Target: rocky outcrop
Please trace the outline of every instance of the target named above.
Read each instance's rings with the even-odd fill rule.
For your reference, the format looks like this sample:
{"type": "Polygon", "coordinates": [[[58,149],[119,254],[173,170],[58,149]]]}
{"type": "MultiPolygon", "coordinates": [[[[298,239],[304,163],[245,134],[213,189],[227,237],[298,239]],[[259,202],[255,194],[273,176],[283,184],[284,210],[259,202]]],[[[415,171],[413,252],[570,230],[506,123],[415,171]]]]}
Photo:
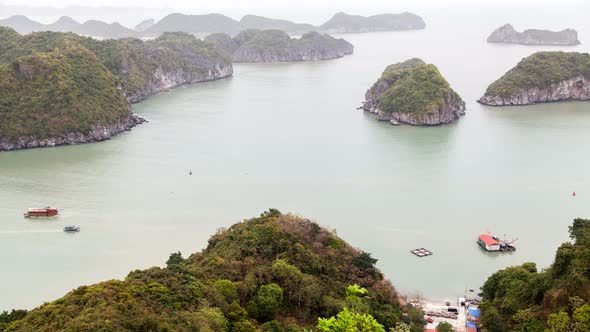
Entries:
{"type": "Polygon", "coordinates": [[[494,106],[525,105],[550,102],[580,100],[590,100],[590,54],[574,52],[537,52],[523,59],[513,68],[489,86],[484,95],[477,101],[483,104],[494,106]]]}
{"type": "Polygon", "coordinates": [[[129,102],[134,103],[140,102],[147,97],[156,93],[186,84],[190,84],[215,80],[228,77],[233,74],[233,68],[230,62],[220,62],[211,67],[206,70],[195,70],[193,71],[180,68],[169,70],[160,66],[153,72],[150,79],[140,88],[131,93],[125,94],[129,102]]]}
{"type": "Polygon", "coordinates": [[[222,50],[231,56],[234,62],[285,62],[300,61],[323,60],[339,58],[352,53],[354,46],[343,39],[337,39],[330,36],[316,32],[310,32],[303,35],[299,39],[295,38],[290,38],[285,32],[277,30],[266,30],[262,31],[254,30],[245,30],[232,39],[227,35],[219,34],[211,35],[205,39],[216,44],[217,48],[222,50]]]}
{"type": "Polygon", "coordinates": [[[519,33],[511,24],[507,24],[497,29],[487,38],[487,42],[494,43],[509,43],[527,45],[547,45],[570,46],[579,45],[578,34],[576,30],[571,29],[567,29],[557,32],[547,30],[529,29],[519,33]]]}
{"type": "Polygon", "coordinates": [[[466,111],[465,103],[442,76],[434,65],[428,64],[419,59],[413,59],[403,62],[388,66],[379,79],[365,94],[365,100],[361,108],[366,111],[376,114],[379,121],[388,121],[393,125],[404,124],[422,126],[436,126],[450,123],[459,119],[466,111]]]}
{"type": "Polygon", "coordinates": [[[585,101],[590,100],[590,80],[581,75],[576,77],[556,83],[551,84],[545,88],[533,87],[519,90],[509,96],[491,95],[485,95],[478,100],[479,103],[492,106],[528,105],[532,104],[563,101],[585,101]]]}
{"type": "Polygon", "coordinates": [[[8,151],[12,150],[45,147],[52,147],[62,145],[74,145],[102,141],[107,140],[114,136],[126,131],[130,131],[133,127],[148,121],[140,116],[132,113],[131,116],[125,120],[114,124],[104,126],[102,125],[94,125],[89,133],[85,134],[77,132],[67,134],[57,137],[39,139],[32,136],[22,136],[15,140],[0,140],[0,151],[8,151]]]}

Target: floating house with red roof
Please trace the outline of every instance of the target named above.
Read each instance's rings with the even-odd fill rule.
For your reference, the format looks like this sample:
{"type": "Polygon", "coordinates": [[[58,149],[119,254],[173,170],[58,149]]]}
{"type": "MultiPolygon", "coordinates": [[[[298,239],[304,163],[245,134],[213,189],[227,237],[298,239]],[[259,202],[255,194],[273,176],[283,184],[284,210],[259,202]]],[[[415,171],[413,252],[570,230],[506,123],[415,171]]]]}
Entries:
{"type": "Polygon", "coordinates": [[[500,251],[501,247],[499,241],[495,239],[495,238],[488,234],[484,234],[480,235],[477,241],[477,242],[481,247],[487,251],[500,251]]]}

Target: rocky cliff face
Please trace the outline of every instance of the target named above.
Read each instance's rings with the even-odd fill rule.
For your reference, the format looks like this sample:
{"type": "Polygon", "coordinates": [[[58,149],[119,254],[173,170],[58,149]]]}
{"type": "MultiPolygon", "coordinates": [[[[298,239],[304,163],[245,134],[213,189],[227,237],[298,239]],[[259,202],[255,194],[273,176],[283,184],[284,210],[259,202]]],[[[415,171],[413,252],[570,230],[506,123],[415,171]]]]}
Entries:
{"type": "Polygon", "coordinates": [[[376,114],[379,121],[389,121],[392,125],[405,124],[421,126],[434,126],[446,124],[456,121],[466,112],[465,103],[457,93],[453,91],[434,65],[429,65],[418,59],[412,59],[404,62],[388,66],[380,78],[365,94],[365,100],[361,108],[366,111],[376,114]]]}
{"type": "Polygon", "coordinates": [[[234,72],[231,63],[221,61],[206,70],[198,70],[192,71],[181,68],[167,69],[161,66],[156,69],[152,74],[150,79],[139,89],[133,92],[128,92],[125,94],[130,103],[136,103],[141,101],[147,97],[156,93],[186,84],[190,84],[215,80],[231,76],[234,72]]]}
{"type": "Polygon", "coordinates": [[[495,106],[525,105],[550,102],[578,100],[590,100],[590,80],[582,76],[577,76],[567,80],[552,84],[545,88],[533,87],[519,90],[509,96],[491,95],[485,95],[478,100],[478,102],[486,105],[495,106]]]}
{"type": "Polygon", "coordinates": [[[217,48],[222,50],[231,55],[233,62],[285,62],[319,60],[324,60],[338,58],[353,53],[354,46],[343,39],[337,39],[330,36],[316,32],[310,32],[305,34],[300,38],[290,38],[285,32],[277,30],[266,30],[262,31],[254,30],[247,30],[242,32],[233,38],[226,35],[214,34],[205,39],[216,44],[217,48]]]}
{"type": "Polygon", "coordinates": [[[87,134],[75,132],[68,133],[60,136],[41,139],[31,136],[22,136],[15,140],[0,139],[0,151],[8,151],[13,150],[46,147],[52,147],[62,145],[74,145],[102,141],[107,140],[119,134],[147,121],[143,118],[135,114],[131,114],[127,119],[117,123],[109,125],[96,125],[92,126],[92,130],[87,134]]]}
{"type": "Polygon", "coordinates": [[[557,32],[545,30],[530,29],[523,32],[516,31],[512,25],[507,24],[497,29],[488,37],[487,41],[493,43],[510,43],[528,45],[557,45],[566,46],[579,45],[578,35],[576,30],[571,29],[567,29],[557,32]]]}

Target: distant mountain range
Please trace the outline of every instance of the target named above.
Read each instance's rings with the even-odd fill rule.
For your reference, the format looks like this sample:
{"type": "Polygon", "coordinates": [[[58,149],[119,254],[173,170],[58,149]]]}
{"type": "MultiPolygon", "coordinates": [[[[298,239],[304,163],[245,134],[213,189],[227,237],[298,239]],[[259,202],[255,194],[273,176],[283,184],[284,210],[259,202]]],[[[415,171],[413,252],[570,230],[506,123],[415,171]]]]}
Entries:
{"type": "Polygon", "coordinates": [[[337,33],[355,33],[377,31],[410,30],[426,28],[422,18],[412,13],[390,14],[383,14],[366,17],[355,15],[349,15],[341,12],[336,14],[328,21],[320,26],[252,15],[246,15],[239,21],[220,14],[191,15],[176,13],[168,15],[157,22],[152,19],[143,21],[132,29],[125,27],[118,23],[106,23],[101,21],[93,20],[80,23],[69,17],[65,16],[50,24],[43,24],[32,20],[22,15],[12,16],[6,19],[0,20],[0,26],[9,27],[22,34],[40,31],[73,32],[77,34],[105,38],[150,37],[154,37],[166,32],[184,32],[202,36],[214,33],[224,33],[234,36],[244,30],[250,29],[269,30],[281,30],[292,35],[298,35],[313,31],[337,33]]]}
{"type": "Polygon", "coordinates": [[[139,33],[133,30],[127,28],[118,23],[107,23],[96,20],[90,20],[83,23],[80,23],[71,18],[66,16],[59,18],[56,22],[49,24],[44,24],[31,20],[24,16],[18,15],[0,21],[0,26],[10,27],[19,33],[24,34],[41,31],[68,32],[72,32],[81,35],[85,35],[106,38],[116,38],[139,37],[139,33]]]}

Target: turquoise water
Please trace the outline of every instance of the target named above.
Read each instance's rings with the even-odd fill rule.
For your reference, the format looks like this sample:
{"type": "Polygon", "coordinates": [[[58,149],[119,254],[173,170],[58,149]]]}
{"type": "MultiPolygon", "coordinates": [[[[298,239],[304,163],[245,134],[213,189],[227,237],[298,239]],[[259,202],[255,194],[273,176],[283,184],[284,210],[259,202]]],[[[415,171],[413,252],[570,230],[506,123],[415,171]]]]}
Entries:
{"type": "MultiPolygon", "coordinates": [[[[543,268],[552,261],[556,247],[567,238],[567,227],[575,217],[589,217],[590,190],[589,158],[585,148],[590,141],[590,103],[563,103],[511,108],[488,108],[475,103],[488,85],[523,57],[537,50],[553,48],[485,44],[487,33],[506,21],[504,17],[493,19],[482,14],[464,19],[478,27],[465,29],[463,20],[428,16],[429,28],[423,31],[344,35],[356,47],[354,55],[332,61],[258,65],[236,65],[234,78],[180,88],[151,97],[133,108],[151,122],[104,143],[0,153],[0,309],[29,308],[58,297],[80,285],[124,276],[131,270],[164,264],[170,252],[181,250],[185,255],[203,249],[209,236],[219,229],[273,207],[316,220],[379,259],[378,265],[402,293],[419,291],[428,297],[455,297],[468,288],[477,288],[490,273],[508,265],[535,260],[543,268]],[[364,93],[387,65],[416,56],[435,64],[467,103],[467,115],[455,124],[438,128],[393,127],[355,109],[363,99],[364,93]],[[517,240],[518,252],[499,256],[486,254],[475,245],[476,236],[488,230],[517,240]],[[49,205],[62,208],[60,216],[46,221],[25,220],[21,215],[28,207],[49,205]],[[423,246],[434,252],[434,256],[418,259],[408,251],[423,246]],[[82,226],[78,234],[66,234],[60,231],[68,223],[82,226]]],[[[588,22],[562,18],[563,25],[579,27],[582,40],[590,36],[588,22]]],[[[584,44],[567,50],[588,51],[584,44]]],[[[537,17],[537,25],[544,25],[543,17],[537,17]]]]}

